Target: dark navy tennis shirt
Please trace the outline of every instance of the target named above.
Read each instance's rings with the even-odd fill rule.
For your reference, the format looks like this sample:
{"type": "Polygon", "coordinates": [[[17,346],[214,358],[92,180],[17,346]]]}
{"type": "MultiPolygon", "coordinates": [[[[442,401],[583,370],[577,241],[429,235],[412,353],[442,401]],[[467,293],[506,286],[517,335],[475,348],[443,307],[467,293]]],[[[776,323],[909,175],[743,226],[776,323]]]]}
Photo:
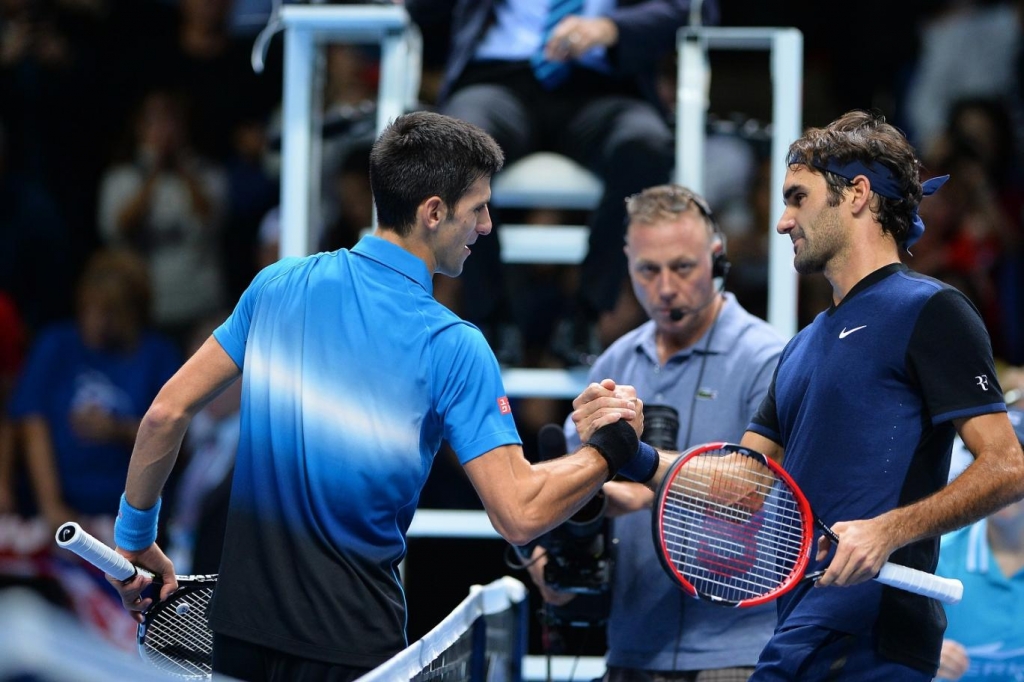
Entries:
{"type": "MultiPolygon", "coordinates": [[[[750,429],[785,447],[784,466],[807,496],[812,508],[828,524],[874,517],[927,496],[946,484],[955,429],[952,420],[1006,410],[996,376],[989,337],[977,311],[963,293],[896,263],[876,271],[857,284],[839,304],[822,313],[789,342],[781,357],[770,392],[754,417],[750,429]]],[[[937,665],[945,619],[938,602],[871,581],[850,587],[814,588],[806,582],[779,600],[779,627],[808,624],[877,637],[881,654],[927,671],[937,665]]],[[[930,572],[936,569],[938,538],[914,543],[893,553],[891,561],[930,572]]],[[[808,571],[823,567],[812,561],[808,571]]]]}

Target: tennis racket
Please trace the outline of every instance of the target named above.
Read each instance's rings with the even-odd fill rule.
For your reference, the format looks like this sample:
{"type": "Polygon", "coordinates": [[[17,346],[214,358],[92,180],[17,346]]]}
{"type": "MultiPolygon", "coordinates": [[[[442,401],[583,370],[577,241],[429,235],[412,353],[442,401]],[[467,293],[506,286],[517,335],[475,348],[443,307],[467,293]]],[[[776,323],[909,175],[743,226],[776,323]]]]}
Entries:
{"type": "MultiPolygon", "coordinates": [[[[168,673],[191,679],[209,679],[212,673],[212,633],[208,627],[206,613],[217,579],[217,575],[176,575],[180,587],[164,601],[154,601],[144,614],[144,621],[139,625],[137,639],[140,654],[147,662],[168,673]]],[[[159,582],[159,577],[131,564],[128,560],[82,529],[77,523],[67,522],[57,530],[56,539],[58,546],[71,551],[109,575],[126,582],[141,573],[159,582]]]]}
{"type": "MultiPolygon", "coordinates": [[[[771,601],[791,589],[803,579],[818,579],[825,571],[805,574],[814,544],[815,526],[838,544],[838,536],[813,513],[806,498],[782,467],[758,452],[734,444],[718,442],[692,447],[671,465],[658,489],[653,516],[653,532],[657,553],[666,572],[688,595],[731,606],[751,606],[771,601]]],[[[951,604],[959,602],[963,591],[962,582],[896,564],[886,562],[875,581],[951,604]]]]}

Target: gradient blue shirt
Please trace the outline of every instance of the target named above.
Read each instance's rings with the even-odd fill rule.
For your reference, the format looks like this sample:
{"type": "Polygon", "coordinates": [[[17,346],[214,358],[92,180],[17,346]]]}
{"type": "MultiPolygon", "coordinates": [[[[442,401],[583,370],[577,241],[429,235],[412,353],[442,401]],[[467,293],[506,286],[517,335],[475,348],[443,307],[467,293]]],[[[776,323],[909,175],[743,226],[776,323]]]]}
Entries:
{"type": "Polygon", "coordinates": [[[241,432],[219,585],[210,622],[215,631],[307,658],[354,666],[375,666],[405,646],[405,601],[396,568],[406,552],[405,536],[434,457],[444,438],[463,464],[501,445],[521,443],[505,395],[498,365],[481,332],[435,301],[429,272],[422,261],[407,251],[376,236],[365,237],[352,249],[284,260],[260,272],[214,337],[243,371],[241,432]]]}

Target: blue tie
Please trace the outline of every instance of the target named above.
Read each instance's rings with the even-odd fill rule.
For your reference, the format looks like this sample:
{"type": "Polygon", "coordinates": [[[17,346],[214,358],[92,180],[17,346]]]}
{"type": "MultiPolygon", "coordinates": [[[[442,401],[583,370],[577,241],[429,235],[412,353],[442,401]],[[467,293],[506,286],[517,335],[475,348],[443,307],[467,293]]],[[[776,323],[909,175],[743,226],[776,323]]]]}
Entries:
{"type": "Polygon", "coordinates": [[[544,25],[544,30],[540,48],[534,54],[531,59],[531,64],[536,78],[545,89],[553,89],[566,80],[573,66],[568,62],[553,62],[545,59],[543,52],[553,30],[562,19],[572,14],[579,15],[583,9],[584,0],[550,0],[549,13],[544,25]]]}

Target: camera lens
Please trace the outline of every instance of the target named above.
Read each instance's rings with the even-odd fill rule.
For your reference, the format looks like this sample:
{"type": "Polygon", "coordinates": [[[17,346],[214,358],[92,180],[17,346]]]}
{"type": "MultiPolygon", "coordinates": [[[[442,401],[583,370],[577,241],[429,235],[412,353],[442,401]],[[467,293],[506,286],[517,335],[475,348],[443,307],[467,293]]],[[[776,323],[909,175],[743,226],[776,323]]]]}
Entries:
{"type": "Polygon", "coordinates": [[[644,429],[641,440],[653,447],[664,450],[676,450],[679,426],[679,416],[677,410],[670,406],[664,405],[644,405],[644,429]]]}

